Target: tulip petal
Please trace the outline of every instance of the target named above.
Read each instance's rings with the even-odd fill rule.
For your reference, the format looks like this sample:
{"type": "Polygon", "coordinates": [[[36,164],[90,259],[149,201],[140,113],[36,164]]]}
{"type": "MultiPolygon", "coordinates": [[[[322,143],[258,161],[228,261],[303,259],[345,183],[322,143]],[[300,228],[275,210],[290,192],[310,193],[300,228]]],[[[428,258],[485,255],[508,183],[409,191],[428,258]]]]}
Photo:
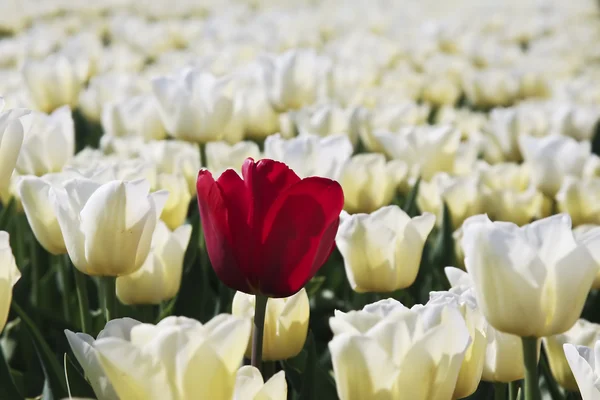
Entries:
{"type": "Polygon", "coordinates": [[[274,297],[286,297],[300,290],[308,280],[312,278],[325,261],[332,251],[339,222],[339,215],[342,209],[344,200],[341,186],[336,182],[325,178],[311,177],[298,182],[283,193],[271,207],[264,219],[262,235],[263,243],[263,262],[261,276],[271,278],[262,280],[260,290],[274,297]]]}
{"type": "MultiPolygon", "coordinates": [[[[208,253],[214,270],[221,281],[231,288],[246,292],[250,291],[246,278],[235,258],[235,254],[229,227],[235,224],[227,221],[233,221],[234,216],[230,217],[223,196],[223,192],[208,170],[200,170],[197,180],[198,205],[208,253]]],[[[227,170],[220,178],[227,179],[227,170]]],[[[233,174],[237,175],[233,170],[233,174]]]]}

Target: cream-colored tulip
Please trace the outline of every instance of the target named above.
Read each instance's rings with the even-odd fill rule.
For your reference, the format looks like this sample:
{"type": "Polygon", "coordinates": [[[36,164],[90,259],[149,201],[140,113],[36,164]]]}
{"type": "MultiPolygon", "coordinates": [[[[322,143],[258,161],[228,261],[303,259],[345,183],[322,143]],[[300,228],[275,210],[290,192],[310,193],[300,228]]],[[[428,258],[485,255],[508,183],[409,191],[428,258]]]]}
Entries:
{"type": "Polygon", "coordinates": [[[453,173],[460,142],[460,132],[448,126],[434,127],[416,127],[404,128],[396,133],[381,132],[373,134],[383,150],[390,158],[402,160],[408,164],[411,176],[415,178],[420,177],[427,181],[431,179],[439,172],[453,173]]]}
{"type": "Polygon", "coordinates": [[[264,58],[262,62],[264,76],[270,101],[277,111],[281,112],[291,109],[298,109],[306,105],[314,103],[321,96],[329,63],[327,59],[318,55],[313,49],[292,49],[280,55],[264,58]]]}
{"type": "MultiPolygon", "coordinates": [[[[297,293],[287,298],[268,298],[264,327],[263,350],[263,359],[272,361],[283,360],[294,357],[299,354],[304,346],[307,337],[310,309],[308,297],[304,288],[297,293]]],[[[236,292],[232,305],[232,315],[247,318],[253,321],[255,306],[255,296],[246,294],[242,292],[236,292]]],[[[251,357],[251,339],[247,343],[246,357],[251,357]]]]}
{"type": "Polygon", "coordinates": [[[224,130],[234,117],[234,105],[232,96],[228,94],[225,86],[227,82],[222,79],[218,79],[212,75],[193,69],[187,69],[172,77],[160,77],[153,81],[153,92],[158,104],[159,113],[168,133],[175,138],[196,143],[205,143],[223,138],[224,130]]]}
{"type": "Polygon", "coordinates": [[[518,77],[510,71],[501,69],[490,69],[481,70],[471,70],[463,76],[463,89],[470,104],[477,107],[486,108],[511,105],[517,98],[520,93],[520,83],[518,77]]]}
{"type": "MultiPolygon", "coordinates": [[[[524,378],[525,372],[523,359],[522,342],[520,337],[498,331],[486,322],[484,330],[486,334],[486,345],[483,369],[481,379],[488,382],[500,382],[507,383],[524,378]]],[[[462,270],[452,267],[446,267],[445,270],[446,275],[453,289],[457,288],[463,291],[470,290],[473,286],[473,282],[469,274],[462,270]]]]}
{"type": "Polygon", "coordinates": [[[473,289],[469,287],[455,287],[446,292],[431,292],[428,304],[432,305],[437,304],[442,305],[447,304],[459,309],[466,323],[471,339],[469,346],[466,351],[457,380],[452,399],[460,399],[471,395],[477,390],[482,374],[486,352],[487,338],[487,323],[481,312],[478,308],[473,289]]]}
{"type": "Polygon", "coordinates": [[[343,167],[340,176],[339,181],[344,191],[344,209],[350,213],[369,213],[390,204],[400,183],[407,177],[408,169],[405,163],[399,160],[386,161],[385,157],[381,154],[368,154],[357,154],[349,159],[343,167]]]}
{"type": "Polygon", "coordinates": [[[12,299],[12,291],[13,287],[21,277],[21,273],[17,267],[9,241],[9,234],[4,231],[0,231],[0,292],[1,296],[0,301],[0,332],[2,332],[7,321],[8,316],[12,299]]]}
{"type": "Polygon", "coordinates": [[[96,339],[89,335],[84,333],[75,333],[69,330],[64,331],[67,339],[75,357],[84,371],[87,378],[91,385],[94,392],[98,399],[105,400],[119,400],[119,399],[101,366],[95,347],[96,341],[106,338],[117,338],[129,341],[132,328],[142,323],[138,321],[130,318],[120,318],[109,321],[104,328],[98,335],[96,339]]]}
{"type": "Polygon", "coordinates": [[[530,167],[532,183],[541,191],[549,197],[554,197],[559,190],[565,178],[569,175],[576,177],[581,177],[586,163],[591,154],[591,142],[578,142],[571,138],[564,136],[553,135],[539,138],[527,136],[521,136],[519,139],[519,145],[525,161],[530,167]]]}
{"type": "MultiPolygon", "coordinates": [[[[579,225],[573,229],[573,234],[576,241],[584,243],[591,241],[592,245],[594,243],[595,237],[600,231],[600,225],[591,225],[579,225]]],[[[597,264],[600,266],[600,248],[596,247],[590,247],[591,252],[597,264]]],[[[600,288],[600,267],[592,285],[592,288],[596,289],[600,288]]]]}
{"type": "Polygon", "coordinates": [[[38,110],[48,113],[63,105],[67,105],[74,109],[77,106],[79,93],[83,85],[85,77],[80,75],[75,64],[63,55],[53,54],[41,60],[31,60],[26,62],[23,67],[24,80],[27,86],[31,98],[35,104],[38,110]]]}
{"type": "Polygon", "coordinates": [[[265,141],[264,148],[264,157],[284,162],[302,178],[310,176],[319,176],[337,180],[344,165],[350,158],[353,152],[353,146],[347,135],[340,134],[329,136],[323,138],[316,135],[305,135],[296,137],[289,139],[284,139],[279,134],[269,136],[265,141]]]}
{"type": "Polygon", "coordinates": [[[150,184],[147,180],[129,181],[111,181],[105,184],[100,184],[87,179],[75,178],[64,183],[65,191],[53,191],[54,195],[51,199],[68,253],[75,267],[87,275],[110,276],[118,276],[130,274],[139,269],[147,258],[156,224],[168,195],[165,190],[149,194],[150,184]]]}
{"type": "Polygon", "coordinates": [[[340,225],[336,239],[336,244],[343,258],[347,277],[353,290],[361,293],[368,292],[390,292],[408,287],[415,281],[419,268],[423,249],[425,242],[435,223],[435,216],[429,213],[415,217],[411,219],[399,206],[385,206],[370,214],[354,214],[344,218],[340,225]]]}
{"type": "Polygon", "coordinates": [[[242,366],[238,371],[236,377],[235,394],[234,392],[233,400],[287,400],[287,383],[285,377],[285,372],[281,371],[272,376],[266,383],[263,378],[259,370],[252,366],[242,366]]]}
{"type": "Polygon", "coordinates": [[[437,173],[430,182],[424,181],[420,183],[419,190],[417,196],[417,205],[421,211],[433,213],[437,218],[437,223],[441,224],[443,220],[443,204],[446,203],[450,212],[452,227],[456,228],[460,227],[465,219],[471,216],[482,213],[484,205],[484,193],[480,178],[477,174],[459,177],[455,177],[445,173],[437,173]]]}
{"type": "Polygon", "coordinates": [[[63,235],[58,222],[54,208],[51,202],[51,192],[54,190],[61,190],[64,182],[68,179],[73,177],[74,173],[65,173],[47,174],[42,177],[26,176],[20,179],[17,190],[29,224],[38,242],[50,253],[56,255],[67,253],[63,235]]]}
{"type": "Polygon", "coordinates": [[[148,91],[148,83],[138,75],[112,72],[101,75],[96,75],[91,79],[89,85],[79,94],[79,108],[85,117],[89,120],[95,122],[100,122],[102,117],[104,106],[110,103],[127,99],[131,97],[139,95],[148,91]]]}
{"type": "Polygon", "coordinates": [[[4,100],[0,96],[0,196],[4,199],[11,196],[8,195],[11,177],[15,168],[22,145],[25,132],[29,129],[29,120],[24,119],[30,112],[30,110],[22,109],[11,109],[2,111],[4,107],[4,100]]]}
{"type": "Polygon", "coordinates": [[[250,141],[245,141],[239,142],[233,145],[223,141],[211,142],[206,144],[206,163],[207,167],[215,177],[219,177],[221,173],[228,169],[233,169],[240,172],[243,163],[246,158],[250,157],[254,159],[261,159],[260,147],[254,142],[250,141]]]}
{"type": "Polygon", "coordinates": [[[348,136],[353,145],[356,146],[361,132],[368,128],[368,122],[366,110],[360,107],[351,107],[343,108],[335,103],[325,103],[302,109],[294,114],[294,120],[297,130],[300,135],[315,134],[323,137],[342,133],[348,136]]]}
{"type": "Polygon", "coordinates": [[[561,334],[550,336],[543,339],[544,346],[547,352],[550,368],[555,379],[561,386],[570,391],[576,392],[578,389],[577,383],[566,358],[563,346],[567,343],[580,346],[593,347],[596,342],[600,339],[600,325],[589,322],[583,319],[579,319],[571,329],[561,334]]]}
{"type": "Polygon", "coordinates": [[[194,197],[196,194],[196,181],[198,172],[205,160],[201,160],[199,148],[197,144],[181,141],[173,140],[151,141],[142,149],[140,157],[151,162],[157,166],[159,172],[174,174],[183,174],[188,184],[189,191],[194,197]]]}
{"type": "Polygon", "coordinates": [[[600,245],[600,232],[586,241],[576,241],[571,230],[571,221],[568,215],[561,214],[534,222],[521,228],[511,223],[490,221],[486,215],[479,215],[466,220],[463,226],[462,246],[464,251],[466,268],[473,280],[479,306],[489,323],[498,330],[523,337],[541,337],[563,333],[572,327],[581,313],[588,292],[598,271],[598,265],[590,252],[592,247],[600,245]]]}
{"type": "Polygon", "coordinates": [[[571,344],[568,343],[563,345],[564,353],[577,384],[581,396],[583,400],[596,400],[600,399],[600,390],[597,386],[597,383],[600,378],[600,340],[590,347],[571,344]]]}
{"type": "Polygon", "coordinates": [[[103,371],[119,399],[144,400],[224,399],[231,399],[234,393],[237,370],[242,362],[245,348],[250,332],[250,321],[221,313],[205,324],[192,319],[181,317],[168,317],[156,324],[140,324],[133,327],[128,338],[112,337],[104,337],[95,341],[93,345],[103,371]]]}
{"type": "Polygon", "coordinates": [[[153,234],[150,253],[139,270],[131,274],[118,277],[116,281],[116,295],[123,304],[157,304],[175,297],[181,285],[184,256],[191,236],[192,228],[189,224],[179,226],[174,231],[170,231],[166,224],[159,221],[153,234]]]}
{"type": "Polygon", "coordinates": [[[545,196],[534,187],[530,185],[529,171],[524,164],[508,163],[502,163],[491,165],[481,162],[480,167],[482,181],[485,186],[484,197],[484,211],[494,220],[512,222],[518,225],[525,225],[533,220],[548,217],[551,213],[551,200],[545,196]]]}
{"type": "Polygon", "coordinates": [[[459,310],[449,305],[436,305],[416,306],[410,310],[391,298],[366,306],[362,311],[338,312],[329,320],[334,336],[329,344],[338,394],[341,400],[384,398],[401,398],[437,400],[452,398],[461,366],[470,341],[469,331],[459,310]]]}
{"type": "Polygon", "coordinates": [[[452,105],[456,104],[462,93],[462,91],[459,84],[453,80],[446,77],[433,77],[425,81],[425,86],[423,89],[422,97],[424,101],[435,106],[452,105]]]}
{"type": "Polygon", "coordinates": [[[167,225],[169,229],[174,230],[185,222],[190,202],[192,196],[189,191],[186,179],[182,174],[163,174],[157,175],[157,189],[165,190],[169,193],[160,217],[167,225]]]}
{"type": "Polygon", "coordinates": [[[75,152],[75,130],[70,108],[66,105],[55,110],[50,115],[35,111],[24,117],[29,119],[29,129],[25,134],[16,167],[18,173],[24,175],[34,175],[41,176],[48,173],[60,172],[73,156],[75,152]]]}
{"type": "Polygon", "coordinates": [[[562,185],[556,196],[557,205],[560,212],[568,213],[571,216],[574,226],[586,224],[600,224],[600,178],[580,179],[568,176],[563,179],[562,185]]]}
{"type": "Polygon", "coordinates": [[[141,95],[133,97],[129,97],[123,100],[105,104],[102,111],[101,118],[101,123],[106,135],[115,136],[138,136],[148,140],[161,140],[166,138],[166,131],[158,113],[158,106],[155,99],[150,95],[141,95]]]}

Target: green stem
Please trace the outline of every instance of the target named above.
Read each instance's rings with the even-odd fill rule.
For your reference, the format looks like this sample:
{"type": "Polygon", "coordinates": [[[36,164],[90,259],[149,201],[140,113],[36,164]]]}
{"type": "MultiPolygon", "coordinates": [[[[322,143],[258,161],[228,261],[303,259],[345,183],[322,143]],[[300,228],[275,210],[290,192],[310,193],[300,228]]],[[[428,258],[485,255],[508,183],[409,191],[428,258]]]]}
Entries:
{"type": "Polygon", "coordinates": [[[513,381],[509,383],[509,400],[516,400],[519,386],[519,381],[513,381]]]}
{"type": "MultiPolygon", "coordinates": [[[[89,302],[86,279],[85,275],[75,267],[71,267],[74,272],[76,291],[78,302],[80,322],[81,324],[81,329],[83,333],[91,333],[91,317],[89,311],[89,302]]],[[[68,255],[63,255],[64,264],[67,268],[71,266],[68,255]]]]}
{"type": "Polygon", "coordinates": [[[524,392],[525,396],[525,400],[541,400],[541,395],[539,386],[539,382],[537,360],[538,339],[534,337],[523,337],[522,340],[523,351],[525,370],[525,388],[524,392]]]}
{"type": "Polygon", "coordinates": [[[264,326],[268,297],[257,294],[255,300],[255,312],[253,324],[252,349],[251,365],[261,370],[263,344],[264,326]]]}
{"type": "Polygon", "coordinates": [[[494,383],[494,400],[506,400],[507,398],[507,384],[499,382],[495,382],[497,383],[494,383]]]}
{"type": "MultiPolygon", "coordinates": [[[[40,283],[42,277],[40,265],[38,261],[38,253],[37,242],[34,237],[30,237],[29,245],[30,255],[30,265],[32,274],[31,276],[32,280],[31,293],[31,304],[36,307],[39,306],[41,294],[40,283]]],[[[27,221],[19,218],[17,224],[19,242],[25,243],[25,230],[23,224],[27,224],[27,221]]],[[[20,254],[19,257],[24,263],[24,255],[20,254]]],[[[23,250],[23,246],[19,245],[19,250],[22,254],[23,250]]],[[[18,265],[24,265],[23,263],[18,265]]]]}
{"type": "Polygon", "coordinates": [[[262,373],[264,382],[266,382],[275,374],[276,370],[276,365],[274,361],[265,361],[262,366],[263,370],[262,373]]]}
{"type": "Polygon", "coordinates": [[[66,321],[71,321],[70,315],[69,298],[70,292],[68,275],[69,269],[69,264],[65,264],[65,256],[60,255],[58,259],[57,271],[58,275],[58,279],[60,280],[60,284],[62,288],[62,297],[61,299],[63,311],[64,316],[66,321]]]}
{"type": "Polygon", "coordinates": [[[541,363],[542,372],[545,380],[548,386],[548,391],[552,399],[553,400],[563,400],[564,398],[558,386],[558,385],[553,376],[549,365],[548,358],[545,349],[542,349],[541,360],[540,365],[541,363]]]}
{"type": "Polygon", "coordinates": [[[116,278],[108,276],[106,277],[101,277],[100,282],[102,297],[102,304],[104,311],[106,322],[116,318],[116,278]]]}
{"type": "Polygon", "coordinates": [[[202,167],[206,168],[209,166],[207,166],[206,147],[206,143],[201,143],[199,144],[200,158],[200,163],[202,167]]]}

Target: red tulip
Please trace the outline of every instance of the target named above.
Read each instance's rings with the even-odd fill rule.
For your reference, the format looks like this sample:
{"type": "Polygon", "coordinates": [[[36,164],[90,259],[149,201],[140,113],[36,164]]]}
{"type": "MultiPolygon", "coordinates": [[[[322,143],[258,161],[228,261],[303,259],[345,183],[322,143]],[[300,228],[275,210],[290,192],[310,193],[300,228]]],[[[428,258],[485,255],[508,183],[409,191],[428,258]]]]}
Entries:
{"type": "Polygon", "coordinates": [[[211,173],[204,169],[199,172],[197,182],[198,204],[209,257],[217,276],[230,288],[247,293],[265,295],[271,297],[288,297],[299,291],[316,273],[325,262],[333,250],[339,223],[339,216],[344,203],[342,187],[336,182],[322,177],[310,177],[302,180],[284,163],[266,159],[256,162],[251,158],[247,158],[242,167],[243,180],[234,170],[227,170],[215,181],[211,173]]]}

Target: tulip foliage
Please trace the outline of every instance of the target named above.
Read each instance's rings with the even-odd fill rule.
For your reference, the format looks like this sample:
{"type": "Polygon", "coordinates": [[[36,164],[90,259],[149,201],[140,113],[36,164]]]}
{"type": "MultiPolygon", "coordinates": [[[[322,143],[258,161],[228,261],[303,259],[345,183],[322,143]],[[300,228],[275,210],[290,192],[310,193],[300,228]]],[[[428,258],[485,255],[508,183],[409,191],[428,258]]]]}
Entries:
{"type": "Polygon", "coordinates": [[[0,400],[44,399],[151,400],[455,400],[537,400],[600,400],[600,52],[600,5],[594,0],[453,0],[353,0],[205,0],[1,0],[0,5],[0,400]]]}

